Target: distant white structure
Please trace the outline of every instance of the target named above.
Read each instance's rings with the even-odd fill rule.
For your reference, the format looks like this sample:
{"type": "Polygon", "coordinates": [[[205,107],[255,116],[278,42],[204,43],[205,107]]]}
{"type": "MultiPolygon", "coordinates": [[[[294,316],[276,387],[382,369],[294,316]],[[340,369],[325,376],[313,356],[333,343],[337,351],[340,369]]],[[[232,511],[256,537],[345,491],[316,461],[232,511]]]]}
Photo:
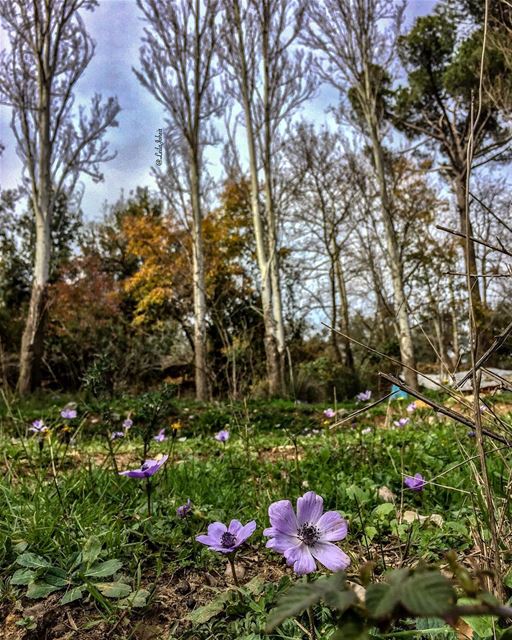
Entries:
{"type": "MultiPolygon", "coordinates": [[[[427,376],[419,374],[418,379],[419,384],[427,389],[438,390],[439,388],[438,383],[448,386],[455,386],[469,371],[461,371],[449,376],[444,375],[442,377],[438,374],[430,374],[427,376]]],[[[485,372],[482,369],[481,388],[488,390],[498,388],[505,388],[507,385],[494,376],[490,375],[487,371],[506,380],[512,389],[512,371],[488,367],[485,372]]],[[[463,392],[472,392],[472,377],[462,385],[459,390],[463,392]]]]}

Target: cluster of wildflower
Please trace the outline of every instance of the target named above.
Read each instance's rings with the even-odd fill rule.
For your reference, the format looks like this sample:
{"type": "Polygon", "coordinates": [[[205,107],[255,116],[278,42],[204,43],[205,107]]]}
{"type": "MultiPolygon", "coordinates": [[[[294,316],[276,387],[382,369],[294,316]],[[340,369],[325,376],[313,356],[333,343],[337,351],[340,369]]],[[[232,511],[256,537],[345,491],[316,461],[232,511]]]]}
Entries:
{"type": "MultiPolygon", "coordinates": [[[[308,574],[316,570],[318,561],[329,570],[336,571],[344,570],[350,563],[350,557],[334,544],[346,538],[348,528],[346,520],[336,511],[323,511],[323,498],[311,490],[297,500],[296,513],[289,500],[281,500],[271,504],[268,511],[271,526],[263,531],[263,535],[269,538],[265,546],[282,555],[298,575],[308,574]]],[[[232,555],[256,530],[256,521],[251,521],[244,525],[238,520],[232,520],[229,525],[217,521],[209,525],[207,534],[196,536],[197,541],[208,546],[211,550],[232,555]]]]}

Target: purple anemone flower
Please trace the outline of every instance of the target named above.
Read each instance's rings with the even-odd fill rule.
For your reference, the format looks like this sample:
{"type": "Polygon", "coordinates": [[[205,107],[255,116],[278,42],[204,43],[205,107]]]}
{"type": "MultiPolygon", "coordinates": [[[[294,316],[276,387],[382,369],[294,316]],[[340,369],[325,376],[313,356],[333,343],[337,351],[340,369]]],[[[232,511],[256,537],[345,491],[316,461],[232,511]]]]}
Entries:
{"type": "Polygon", "coordinates": [[[334,511],[323,512],[323,498],[311,490],[297,500],[297,514],[294,513],[290,500],[280,500],[270,505],[269,512],[271,527],[264,530],[264,535],[270,537],[266,546],[279,553],[283,554],[288,564],[293,566],[295,572],[300,575],[308,574],[316,570],[316,559],[330,571],[340,571],[346,569],[350,563],[350,558],[333,543],[342,540],[346,537],[348,528],[346,520],[338,513],[334,511]]]}
{"type": "Polygon", "coordinates": [[[225,442],[229,439],[230,435],[229,431],[227,430],[221,430],[213,437],[220,442],[225,442]]]}
{"type": "Polygon", "coordinates": [[[61,417],[65,419],[73,419],[77,417],[77,413],[76,409],[70,408],[64,408],[61,412],[61,417]]]}
{"type": "Polygon", "coordinates": [[[127,418],[123,421],[122,425],[125,430],[129,430],[133,425],[133,421],[129,418],[127,418]]]}
{"type": "Polygon", "coordinates": [[[394,421],[394,425],[399,428],[403,428],[404,427],[408,424],[409,420],[409,418],[407,418],[403,417],[396,421],[394,421]]]}
{"type": "Polygon", "coordinates": [[[165,428],[162,428],[158,433],[157,435],[152,438],[157,442],[162,442],[166,440],[165,432],[165,428]]]}
{"type": "Polygon", "coordinates": [[[133,478],[148,478],[152,476],[161,468],[168,458],[168,455],[163,455],[159,460],[153,459],[149,459],[144,462],[139,469],[130,470],[119,472],[119,475],[121,475],[133,478]]]}
{"type": "Polygon", "coordinates": [[[227,554],[233,553],[253,534],[256,528],[256,522],[253,520],[243,526],[239,520],[232,520],[228,526],[219,522],[214,522],[208,526],[208,533],[196,536],[196,540],[201,543],[208,546],[210,550],[216,551],[227,554]]]}
{"type": "Polygon", "coordinates": [[[32,426],[29,429],[29,431],[40,434],[45,432],[48,431],[48,428],[44,423],[42,419],[39,419],[32,422],[32,426]]]}
{"type": "Polygon", "coordinates": [[[188,498],[186,503],[180,506],[176,509],[176,513],[178,517],[183,519],[189,514],[193,507],[193,505],[190,499],[191,498],[188,498]]]}
{"type": "Polygon", "coordinates": [[[360,392],[360,393],[356,395],[356,400],[359,402],[366,402],[370,400],[371,399],[372,391],[370,390],[365,390],[364,392],[360,392]]]}
{"type": "Polygon", "coordinates": [[[422,491],[426,485],[426,482],[421,473],[417,473],[413,476],[406,476],[404,479],[404,485],[408,488],[414,491],[422,491]]]}
{"type": "Polygon", "coordinates": [[[417,408],[416,402],[411,402],[411,403],[407,405],[406,409],[408,413],[413,413],[417,408]]]}
{"type": "Polygon", "coordinates": [[[336,414],[334,410],[331,408],[325,409],[323,413],[326,418],[334,418],[336,414]]]}
{"type": "Polygon", "coordinates": [[[124,431],[113,431],[111,435],[111,440],[115,440],[121,438],[123,438],[125,435],[124,431]]]}

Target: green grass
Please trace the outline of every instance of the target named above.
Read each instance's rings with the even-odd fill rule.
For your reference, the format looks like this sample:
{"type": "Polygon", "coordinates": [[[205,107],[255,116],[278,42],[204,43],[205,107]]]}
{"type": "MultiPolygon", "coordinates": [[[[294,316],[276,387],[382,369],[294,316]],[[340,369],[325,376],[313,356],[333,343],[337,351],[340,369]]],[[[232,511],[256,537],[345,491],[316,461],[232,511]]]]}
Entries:
{"type": "MultiPolygon", "coordinates": [[[[470,469],[459,462],[476,455],[476,446],[464,429],[437,420],[431,411],[415,413],[405,429],[390,430],[374,426],[383,416],[385,405],[334,431],[327,429],[321,407],[282,402],[208,406],[150,398],[139,400],[120,398],[101,406],[79,403],[79,416],[66,436],[58,415],[64,399],[45,396],[4,412],[1,436],[3,478],[0,485],[0,561],[4,606],[8,609],[24,598],[26,586],[10,584],[21,553],[35,553],[68,574],[89,539],[98,539],[102,546],[98,560],[118,559],[122,562],[121,579],[135,590],[143,588],[147,591],[146,606],[129,612],[132,620],[146,619],[158,606],[159,588],[179,576],[219,575],[221,595],[225,560],[195,542],[194,537],[215,520],[256,520],[258,527],[245,552],[248,579],[260,575],[263,583],[222,607],[220,614],[201,624],[176,626],[164,637],[261,639],[266,614],[291,578],[279,556],[265,549],[262,531],[268,524],[267,508],[272,501],[286,498],[294,501],[308,489],[323,495],[326,508],[340,511],[349,521],[349,536],[340,546],[352,557],[352,574],[365,560],[373,560],[377,574],[399,563],[440,562],[451,548],[462,557],[474,547],[473,530],[483,524],[470,469]],[[175,438],[160,444],[151,441],[149,454],[170,453],[170,461],[153,477],[153,515],[148,517],[144,482],[116,475],[107,436],[131,409],[136,423],[128,437],[113,444],[119,470],[141,462],[143,440],[177,419],[184,425],[175,438]],[[52,426],[52,450],[46,437],[41,451],[36,437],[26,435],[27,424],[41,416],[52,426]],[[420,494],[403,490],[403,475],[419,472],[436,482],[420,494]],[[440,514],[444,521],[442,528],[431,522],[400,523],[396,518],[399,509],[425,515],[440,514]],[[396,496],[396,508],[383,506],[377,490],[386,485],[396,496]],[[194,504],[193,514],[183,521],[176,517],[176,508],[189,498],[194,504]],[[213,438],[214,432],[227,426],[232,434],[225,447],[213,438]],[[272,567],[280,572],[277,582],[265,579],[272,567]],[[71,444],[64,441],[76,432],[71,444]],[[53,478],[52,455],[56,471],[53,478]]],[[[504,501],[511,457],[490,457],[490,477],[496,497],[504,501]]],[[[123,602],[91,594],[85,600],[96,615],[114,624],[123,602]]],[[[290,621],[271,637],[302,638],[302,631],[290,621]]],[[[321,609],[317,623],[327,638],[332,626],[328,611],[321,609]]],[[[120,626],[113,637],[128,638],[130,633],[120,626]]],[[[395,418],[404,413],[403,405],[394,404],[395,418]]],[[[511,501],[503,503],[512,519],[511,501]]]]}

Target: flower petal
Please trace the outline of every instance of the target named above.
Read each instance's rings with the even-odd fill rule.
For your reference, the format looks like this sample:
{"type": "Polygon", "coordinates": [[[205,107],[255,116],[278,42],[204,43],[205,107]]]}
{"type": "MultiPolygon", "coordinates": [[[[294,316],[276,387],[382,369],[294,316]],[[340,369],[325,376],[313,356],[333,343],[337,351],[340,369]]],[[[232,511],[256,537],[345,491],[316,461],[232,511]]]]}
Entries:
{"type": "Polygon", "coordinates": [[[249,522],[238,530],[236,534],[237,544],[241,544],[247,540],[254,532],[256,528],[256,523],[254,520],[249,522]]]}
{"type": "Polygon", "coordinates": [[[328,511],[322,515],[316,524],[317,528],[319,529],[321,542],[332,542],[344,539],[347,535],[348,527],[346,520],[337,512],[333,511],[328,511]]]}
{"type": "Polygon", "coordinates": [[[221,537],[224,532],[228,531],[226,525],[220,522],[213,522],[208,527],[208,536],[214,538],[218,542],[220,542],[221,537]]]}
{"type": "Polygon", "coordinates": [[[119,472],[119,475],[121,475],[133,478],[144,478],[145,476],[145,472],[140,469],[136,469],[138,470],[129,470],[121,472],[119,472]]]}
{"type": "Polygon", "coordinates": [[[298,529],[297,520],[290,501],[288,500],[281,500],[270,504],[268,511],[271,524],[274,529],[282,533],[292,535],[296,534],[298,529]]]}
{"type": "Polygon", "coordinates": [[[323,512],[323,498],[312,491],[309,491],[297,500],[297,517],[298,525],[301,526],[306,523],[316,524],[323,512]]]}
{"type": "Polygon", "coordinates": [[[287,550],[295,546],[302,544],[301,540],[295,536],[293,536],[286,534],[278,533],[273,537],[266,543],[266,547],[271,549],[278,553],[284,554],[287,550]]]}
{"type": "Polygon", "coordinates": [[[231,533],[236,536],[238,532],[242,529],[242,524],[239,520],[233,519],[230,523],[227,530],[231,533]]]}
{"type": "Polygon", "coordinates": [[[287,550],[284,555],[289,565],[293,564],[294,571],[299,575],[304,575],[312,572],[316,570],[316,563],[310,552],[310,549],[307,545],[303,544],[298,545],[287,550]]]}
{"type": "Polygon", "coordinates": [[[335,545],[329,542],[320,542],[310,547],[311,554],[315,558],[328,569],[335,572],[346,569],[350,563],[350,558],[335,545]]]}

